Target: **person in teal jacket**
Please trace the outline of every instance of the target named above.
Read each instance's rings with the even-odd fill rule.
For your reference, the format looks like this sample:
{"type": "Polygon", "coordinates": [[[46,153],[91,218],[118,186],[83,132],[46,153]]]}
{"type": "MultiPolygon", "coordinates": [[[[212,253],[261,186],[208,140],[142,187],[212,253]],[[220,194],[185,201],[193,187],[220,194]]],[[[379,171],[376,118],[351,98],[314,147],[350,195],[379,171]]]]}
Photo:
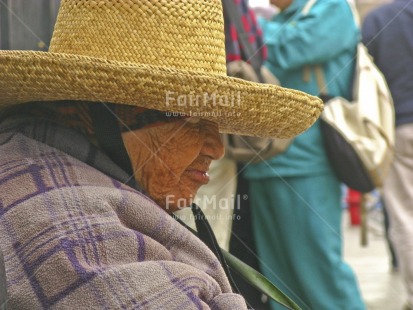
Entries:
{"type": "MultiPolygon", "coordinates": [[[[244,175],[250,182],[250,200],[253,219],[254,232],[263,273],[284,291],[304,309],[331,310],[331,309],[352,310],[365,309],[354,273],[342,258],[341,209],[341,184],[333,172],[324,149],[322,132],[319,121],[308,130],[296,138],[286,152],[267,161],[248,166],[244,175]]],[[[319,91],[314,72],[314,65],[322,67],[325,77],[329,95],[350,98],[356,46],[360,38],[359,30],[355,23],[351,10],[346,0],[317,0],[308,12],[302,11],[308,0],[272,0],[271,3],[279,7],[280,12],[270,20],[260,19],[268,54],[266,65],[279,79],[282,86],[301,90],[317,96],[319,91]]],[[[280,309],[273,303],[273,309],[280,309]]]]}

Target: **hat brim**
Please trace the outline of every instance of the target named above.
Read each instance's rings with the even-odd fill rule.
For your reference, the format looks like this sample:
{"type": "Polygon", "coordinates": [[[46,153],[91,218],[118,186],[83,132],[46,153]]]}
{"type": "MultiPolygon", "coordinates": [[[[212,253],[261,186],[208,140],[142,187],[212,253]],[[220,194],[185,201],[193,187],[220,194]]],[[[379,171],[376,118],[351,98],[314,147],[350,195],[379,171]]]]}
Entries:
{"type": "Polygon", "coordinates": [[[323,104],[318,98],[302,92],[273,85],[255,83],[222,75],[174,69],[149,65],[104,60],[90,57],[58,53],[26,51],[0,51],[0,108],[7,106],[33,101],[82,100],[96,102],[107,102],[130,105],[200,117],[217,122],[221,132],[264,137],[290,138],[306,130],[316,121],[323,109],[323,104]]]}

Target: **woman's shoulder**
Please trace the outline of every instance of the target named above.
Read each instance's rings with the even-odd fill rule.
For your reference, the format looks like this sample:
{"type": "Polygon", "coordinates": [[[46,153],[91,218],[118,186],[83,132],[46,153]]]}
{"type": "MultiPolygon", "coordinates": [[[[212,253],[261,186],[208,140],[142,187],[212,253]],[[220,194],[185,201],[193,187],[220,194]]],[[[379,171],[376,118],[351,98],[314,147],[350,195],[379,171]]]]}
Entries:
{"type": "Polygon", "coordinates": [[[71,308],[101,308],[103,303],[107,308],[118,308],[122,304],[134,303],[143,304],[152,309],[171,309],[185,302],[198,304],[223,303],[230,301],[241,306],[244,302],[240,296],[232,294],[224,272],[216,258],[199,239],[143,194],[107,176],[90,166],[60,151],[20,134],[10,134],[8,142],[0,146],[0,154],[4,155],[0,172],[1,211],[0,226],[9,228],[0,234],[0,243],[7,259],[11,257],[20,257],[19,264],[11,266],[10,261],[6,261],[7,276],[14,284],[8,287],[11,305],[20,308],[28,306],[35,308],[53,304],[71,308]],[[21,288],[33,285],[29,293],[21,288]],[[102,297],[97,296],[94,291],[98,287],[102,297]],[[187,290],[193,297],[187,301],[187,290]]]}

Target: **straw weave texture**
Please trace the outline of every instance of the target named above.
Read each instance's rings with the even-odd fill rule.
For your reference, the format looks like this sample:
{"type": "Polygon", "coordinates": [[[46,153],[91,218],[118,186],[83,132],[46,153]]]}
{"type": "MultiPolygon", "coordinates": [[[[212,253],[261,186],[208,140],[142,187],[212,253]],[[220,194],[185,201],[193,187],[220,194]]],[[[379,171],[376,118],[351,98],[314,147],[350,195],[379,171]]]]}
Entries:
{"type": "Polygon", "coordinates": [[[297,135],[313,124],[322,111],[322,104],[320,100],[305,93],[272,85],[258,84],[226,76],[222,7],[219,0],[191,0],[181,1],[151,0],[111,0],[99,1],[77,0],[63,0],[59,13],[49,52],[17,51],[0,51],[0,107],[32,101],[79,100],[125,104],[166,111],[178,112],[216,121],[223,132],[260,136],[288,138],[297,135]]]}
{"type": "Polygon", "coordinates": [[[224,31],[220,6],[220,0],[197,1],[145,0],[101,1],[79,0],[72,0],[63,2],[56,24],[55,30],[49,51],[56,53],[64,53],[82,55],[117,61],[156,65],[172,68],[190,70],[195,68],[199,71],[225,75],[226,71],[224,37],[224,31]]]}

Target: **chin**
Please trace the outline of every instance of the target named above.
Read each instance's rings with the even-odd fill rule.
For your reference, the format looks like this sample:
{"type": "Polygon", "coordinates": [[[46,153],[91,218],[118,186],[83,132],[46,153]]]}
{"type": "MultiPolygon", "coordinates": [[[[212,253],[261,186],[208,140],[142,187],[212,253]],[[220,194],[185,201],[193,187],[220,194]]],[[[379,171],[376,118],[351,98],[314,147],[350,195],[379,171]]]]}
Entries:
{"type": "Polygon", "coordinates": [[[191,206],[192,203],[194,199],[195,195],[191,195],[188,197],[182,197],[178,198],[177,199],[175,195],[168,195],[161,201],[163,202],[158,204],[167,212],[170,213],[184,209],[191,206]]]}

